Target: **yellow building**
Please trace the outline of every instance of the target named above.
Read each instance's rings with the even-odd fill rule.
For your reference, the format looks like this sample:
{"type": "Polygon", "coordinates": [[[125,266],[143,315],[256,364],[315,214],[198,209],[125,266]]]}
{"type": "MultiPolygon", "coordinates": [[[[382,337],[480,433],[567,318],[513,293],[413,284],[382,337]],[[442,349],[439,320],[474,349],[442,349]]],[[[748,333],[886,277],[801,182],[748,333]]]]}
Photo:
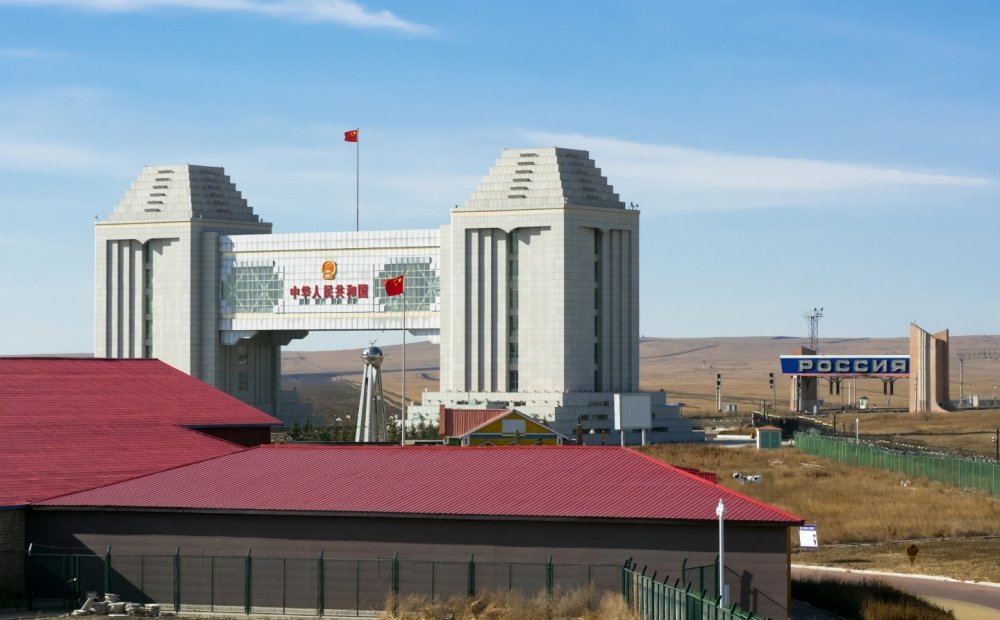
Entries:
{"type": "Polygon", "coordinates": [[[530,417],[515,410],[500,411],[483,422],[482,411],[466,410],[449,410],[445,413],[452,417],[449,424],[441,426],[451,429],[453,434],[446,437],[446,444],[451,445],[472,446],[541,445],[560,445],[572,443],[568,438],[530,417]],[[467,412],[476,414],[463,416],[467,412]]]}

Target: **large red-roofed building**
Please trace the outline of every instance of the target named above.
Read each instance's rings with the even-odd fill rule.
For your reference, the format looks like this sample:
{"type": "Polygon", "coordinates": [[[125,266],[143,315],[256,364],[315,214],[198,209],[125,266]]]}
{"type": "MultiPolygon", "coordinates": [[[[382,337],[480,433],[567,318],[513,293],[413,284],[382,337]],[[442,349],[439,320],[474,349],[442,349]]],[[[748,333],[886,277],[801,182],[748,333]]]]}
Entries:
{"type": "MultiPolygon", "coordinates": [[[[0,541],[17,541],[0,550],[0,580],[24,572],[23,549],[30,542],[37,549],[73,549],[100,557],[111,547],[118,558],[180,553],[202,557],[253,553],[255,557],[292,558],[398,558],[414,561],[522,563],[550,559],[561,566],[619,565],[629,556],[654,571],[679,577],[681,564],[711,566],[717,553],[717,506],[720,499],[726,504],[726,572],[734,603],[774,619],[789,614],[789,528],[802,523],[800,518],[719,486],[704,477],[623,448],[590,446],[440,447],[262,445],[276,420],[156,360],[0,358],[0,430],[8,440],[0,452],[0,523],[0,541]]],[[[142,561],[135,576],[119,561],[113,570],[119,582],[142,581],[142,561]]],[[[145,578],[169,578],[169,568],[148,563],[145,578]]],[[[257,572],[254,579],[269,579],[269,574],[257,572]]],[[[195,584],[187,579],[185,597],[195,584]]]]}
{"type": "Polygon", "coordinates": [[[529,562],[551,557],[556,564],[580,565],[634,558],[662,573],[678,575],[682,564],[711,565],[717,551],[717,504],[725,502],[727,537],[726,571],[734,602],[765,616],[784,617],[788,614],[789,548],[788,527],[801,524],[801,519],[630,449],[616,447],[262,446],[110,485],[39,502],[32,507],[32,531],[35,542],[56,547],[85,547],[98,554],[110,547],[123,554],[215,553],[233,555],[251,549],[256,557],[313,557],[321,550],[329,557],[398,557],[405,560],[464,561],[472,555],[482,562],[529,562]]]}

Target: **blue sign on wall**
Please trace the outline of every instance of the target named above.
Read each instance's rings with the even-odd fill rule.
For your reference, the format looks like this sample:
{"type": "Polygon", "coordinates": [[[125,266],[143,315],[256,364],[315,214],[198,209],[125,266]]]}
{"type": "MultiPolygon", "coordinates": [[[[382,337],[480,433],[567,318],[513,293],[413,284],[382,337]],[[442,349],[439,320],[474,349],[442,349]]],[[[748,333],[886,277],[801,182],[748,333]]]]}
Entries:
{"type": "Polygon", "coordinates": [[[782,373],[789,375],[889,375],[904,376],[909,375],[910,355],[880,355],[858,356],[854,355],[840,356],[816,355],[781,355],[780,360],[782,373]]]}

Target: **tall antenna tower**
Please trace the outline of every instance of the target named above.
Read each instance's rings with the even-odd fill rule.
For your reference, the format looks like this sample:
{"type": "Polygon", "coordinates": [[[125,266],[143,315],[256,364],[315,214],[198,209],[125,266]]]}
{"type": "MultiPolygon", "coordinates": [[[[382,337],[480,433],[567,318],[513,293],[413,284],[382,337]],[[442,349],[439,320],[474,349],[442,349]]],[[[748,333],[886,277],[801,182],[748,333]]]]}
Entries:
{"type": "Polygon", "coordinates": [[[384,354],[382,350],[374,345],[374,340],[362,353],[364,367],[355,438],[355,442],[383,442],[388,440],[388,418],[386,414],[383,394],[380,367],[384,359],[384,354]]]}
{"type": "Polygon", "coordinates": [[[808,347],[815,352],[818,352],[819,342],[819,319],[823,317],[823,307],[817,308],[814,307],[812,311],[807,311],[803,316],[809,324],[809,334],[808,347]]]}

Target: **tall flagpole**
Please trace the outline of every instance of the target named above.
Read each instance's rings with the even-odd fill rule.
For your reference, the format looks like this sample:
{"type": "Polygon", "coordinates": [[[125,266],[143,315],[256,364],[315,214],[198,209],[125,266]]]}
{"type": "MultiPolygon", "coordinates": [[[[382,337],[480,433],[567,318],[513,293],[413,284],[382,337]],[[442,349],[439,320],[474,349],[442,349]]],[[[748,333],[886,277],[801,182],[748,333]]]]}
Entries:
{"type": "Polygon", "coordinates": [[[360,142],[358,138],[357,130],[355,130],[356,160],[356,232],[359,231],[359,160],[360,142]]]}
{"type": "Polygon", "coordinates": [[[401,297],[403,304],[402,335],[403,340],[402,345],[402,386],[401,409],[401,446],[405,446],[406,436],[406,381],[405,379],[406,357],[405,353],[406,349],[406,308],[407,304],[406,295],[406,271],[404,267],[403,282],[403,291],[401,297]]]}

